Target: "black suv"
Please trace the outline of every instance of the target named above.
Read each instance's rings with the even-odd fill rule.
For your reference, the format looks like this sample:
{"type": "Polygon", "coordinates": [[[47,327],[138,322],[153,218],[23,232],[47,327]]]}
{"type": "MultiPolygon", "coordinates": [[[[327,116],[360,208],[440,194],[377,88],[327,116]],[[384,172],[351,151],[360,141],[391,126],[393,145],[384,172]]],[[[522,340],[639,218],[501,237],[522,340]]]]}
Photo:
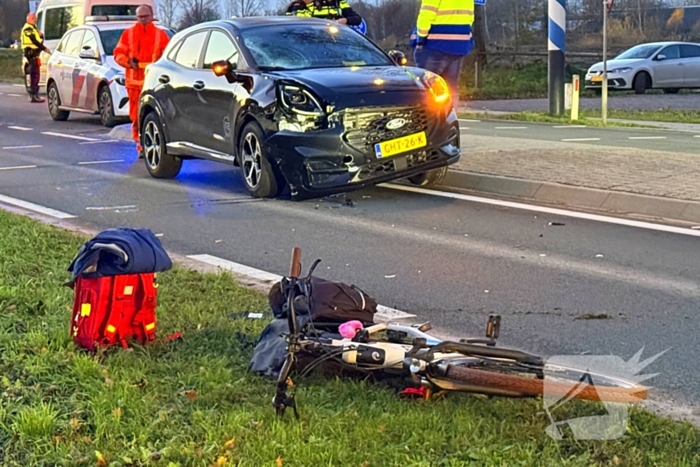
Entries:
{"type": "Polygon", "coordinates": [[[139,124],[147,168],[152,177],[169,178],[178,175],[183,159],[195,158],[219,161],[241,167],[246,188],[253,197],[276,197],[288,186],[294,199],[322,196],[402,178],[422,186],[438,183],[446,175],[447,167],[460,158],[460,129],[446,82],[436,74],[422,69],[404,66],[406,58],[396,50],[388,54],[360,33],[347,26],[317,18],[279,17],[248,17],[199,24],[175,34],[161,59],[148,67],[139,107],[139,124]]]}

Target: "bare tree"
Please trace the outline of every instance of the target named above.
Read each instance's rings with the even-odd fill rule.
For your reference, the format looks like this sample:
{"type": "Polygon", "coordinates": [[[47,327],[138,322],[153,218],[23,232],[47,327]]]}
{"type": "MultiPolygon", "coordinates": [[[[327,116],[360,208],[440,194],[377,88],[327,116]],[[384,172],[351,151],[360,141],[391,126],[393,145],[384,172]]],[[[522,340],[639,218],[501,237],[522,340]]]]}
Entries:
{"type": "Polygon", "coordinates": [[[182,16],[180,20],[180,25],[179,29],[184,29],[193,25],[208,21],[212,21],[220,18],[219,4],[217,0],[179,0],[178,2],[182,12],[182,16]]]}
{"type": "Polygon", "coordinates": [[[265,11],[263,1],[261,0],[224,0],[225,17],[230,17],[234,16],[238,17],[255,16],[264,15],[265,11]]]}
{"type": "Polygon", "coordinates": [[[178,0],[158,0],[156,7],[156,16],[160,21],[162,23],[168,27],[174,27],[178,13],[178,0]]]}

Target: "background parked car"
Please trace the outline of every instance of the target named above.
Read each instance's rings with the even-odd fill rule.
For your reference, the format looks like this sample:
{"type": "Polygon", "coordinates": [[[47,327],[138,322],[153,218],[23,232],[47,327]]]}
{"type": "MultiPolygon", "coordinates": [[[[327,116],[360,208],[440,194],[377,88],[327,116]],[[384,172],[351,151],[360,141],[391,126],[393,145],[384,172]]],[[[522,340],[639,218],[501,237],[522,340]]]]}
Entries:
{"type": "MultiPolygon", "coordinates": [[[[88,17],[85,24],[68,30],[49,59],[47,66],[48,77],[47,84],[47,101],[49,113],[54,120],[66,120],[72,111],[94,114],[99,114],[102,124],[107,127],[112,127],[122,119],[129,119],[129,106],[124,77],[124,69],[114,61],[113,52],[124,30],[135,23],[136,18],[126,16],[114,21],[109,17],[88,17]]],[[[175,33],[171,30],[163,27],[170,37],[175,33]]]]}
{"type": "MultiPolygon", "coordinates": [[[[684,88],[700,88],[700,44],[684,42],[658,42],[641,44],[627,50],[611,60],[607,60],[608,82],[608,89],[617,90],[633,90],[638,94],[644,94],[647,89],[662,89],[668,93],[675,93],[684,88]]],[[[602,89],[603,62],[599,62],[590,67],[585,78],[585,88],[598,90],[602,89]]]]}
{"type": "Polygon", "coordinates": [[[345,191],[405,177],[418,186],[436,184],[445,176],[448,166],[460,158],[459,125],[446,82],[439,76],[423,69],[399,66],[405,58],[401,53],[386,53],[359,32],[337,23],[313,18],[281,17],[248,17],[198,24],[176,34],[160,59],[148,68],[140,101],[139,118],[146,165],[152,177],[169,178],[178,175],[184,158],[202,158],[241,166],[246,188],[253,197],[277,197],[288,184],[295,199],[345,191]]]}

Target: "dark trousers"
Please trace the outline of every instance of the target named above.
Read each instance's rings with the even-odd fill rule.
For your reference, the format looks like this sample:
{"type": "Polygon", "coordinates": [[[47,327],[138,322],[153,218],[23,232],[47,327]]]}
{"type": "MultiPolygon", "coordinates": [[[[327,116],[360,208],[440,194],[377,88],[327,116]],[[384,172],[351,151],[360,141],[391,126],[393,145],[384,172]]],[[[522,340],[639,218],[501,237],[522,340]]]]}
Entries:
{"type": "Polygon", "coordinates": [[[30,85],[29,94],[34,96],[38,96],[39,90],[40,71],[40,67],[38,63],[37,58],[30,55],[27,58],[28,61],[27,72],[30,76],[30,85]]]}
{"type": "Polygon", "coordinates": [[[417,67],[431,71],[441,76],[448,83],[452,97],[456,103],[459,99],[459,79],[463,57],[462,55],[454,55],[445,53],[437,50],[429,49],[424,46],[420,49],[416,48],[414,52],[414,57],[417,67]]]}

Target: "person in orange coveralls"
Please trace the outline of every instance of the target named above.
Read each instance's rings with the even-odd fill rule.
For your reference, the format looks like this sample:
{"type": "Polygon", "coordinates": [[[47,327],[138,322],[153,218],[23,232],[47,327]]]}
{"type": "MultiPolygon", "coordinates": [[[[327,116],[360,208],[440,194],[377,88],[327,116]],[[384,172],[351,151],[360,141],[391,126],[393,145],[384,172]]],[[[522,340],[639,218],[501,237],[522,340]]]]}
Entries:
{"type": "Polygon", "coordinates": [[[126,85],[129,101],[129,112],[132,123],[132,135],[137,145],[137,150],[141,159],[143,156],[140,143],[138,123],[138,109],[139,99],[144,80],[144,70],[147,65],[156,61],[161,57],[165,48],[169,41],[169,37],[165,31],[153,24],[153,11],[149,5],[141,5],[136,9],[137,23],[123,32],[114,51],[114,59],[118,64],[126,69],[126,85]]]}

